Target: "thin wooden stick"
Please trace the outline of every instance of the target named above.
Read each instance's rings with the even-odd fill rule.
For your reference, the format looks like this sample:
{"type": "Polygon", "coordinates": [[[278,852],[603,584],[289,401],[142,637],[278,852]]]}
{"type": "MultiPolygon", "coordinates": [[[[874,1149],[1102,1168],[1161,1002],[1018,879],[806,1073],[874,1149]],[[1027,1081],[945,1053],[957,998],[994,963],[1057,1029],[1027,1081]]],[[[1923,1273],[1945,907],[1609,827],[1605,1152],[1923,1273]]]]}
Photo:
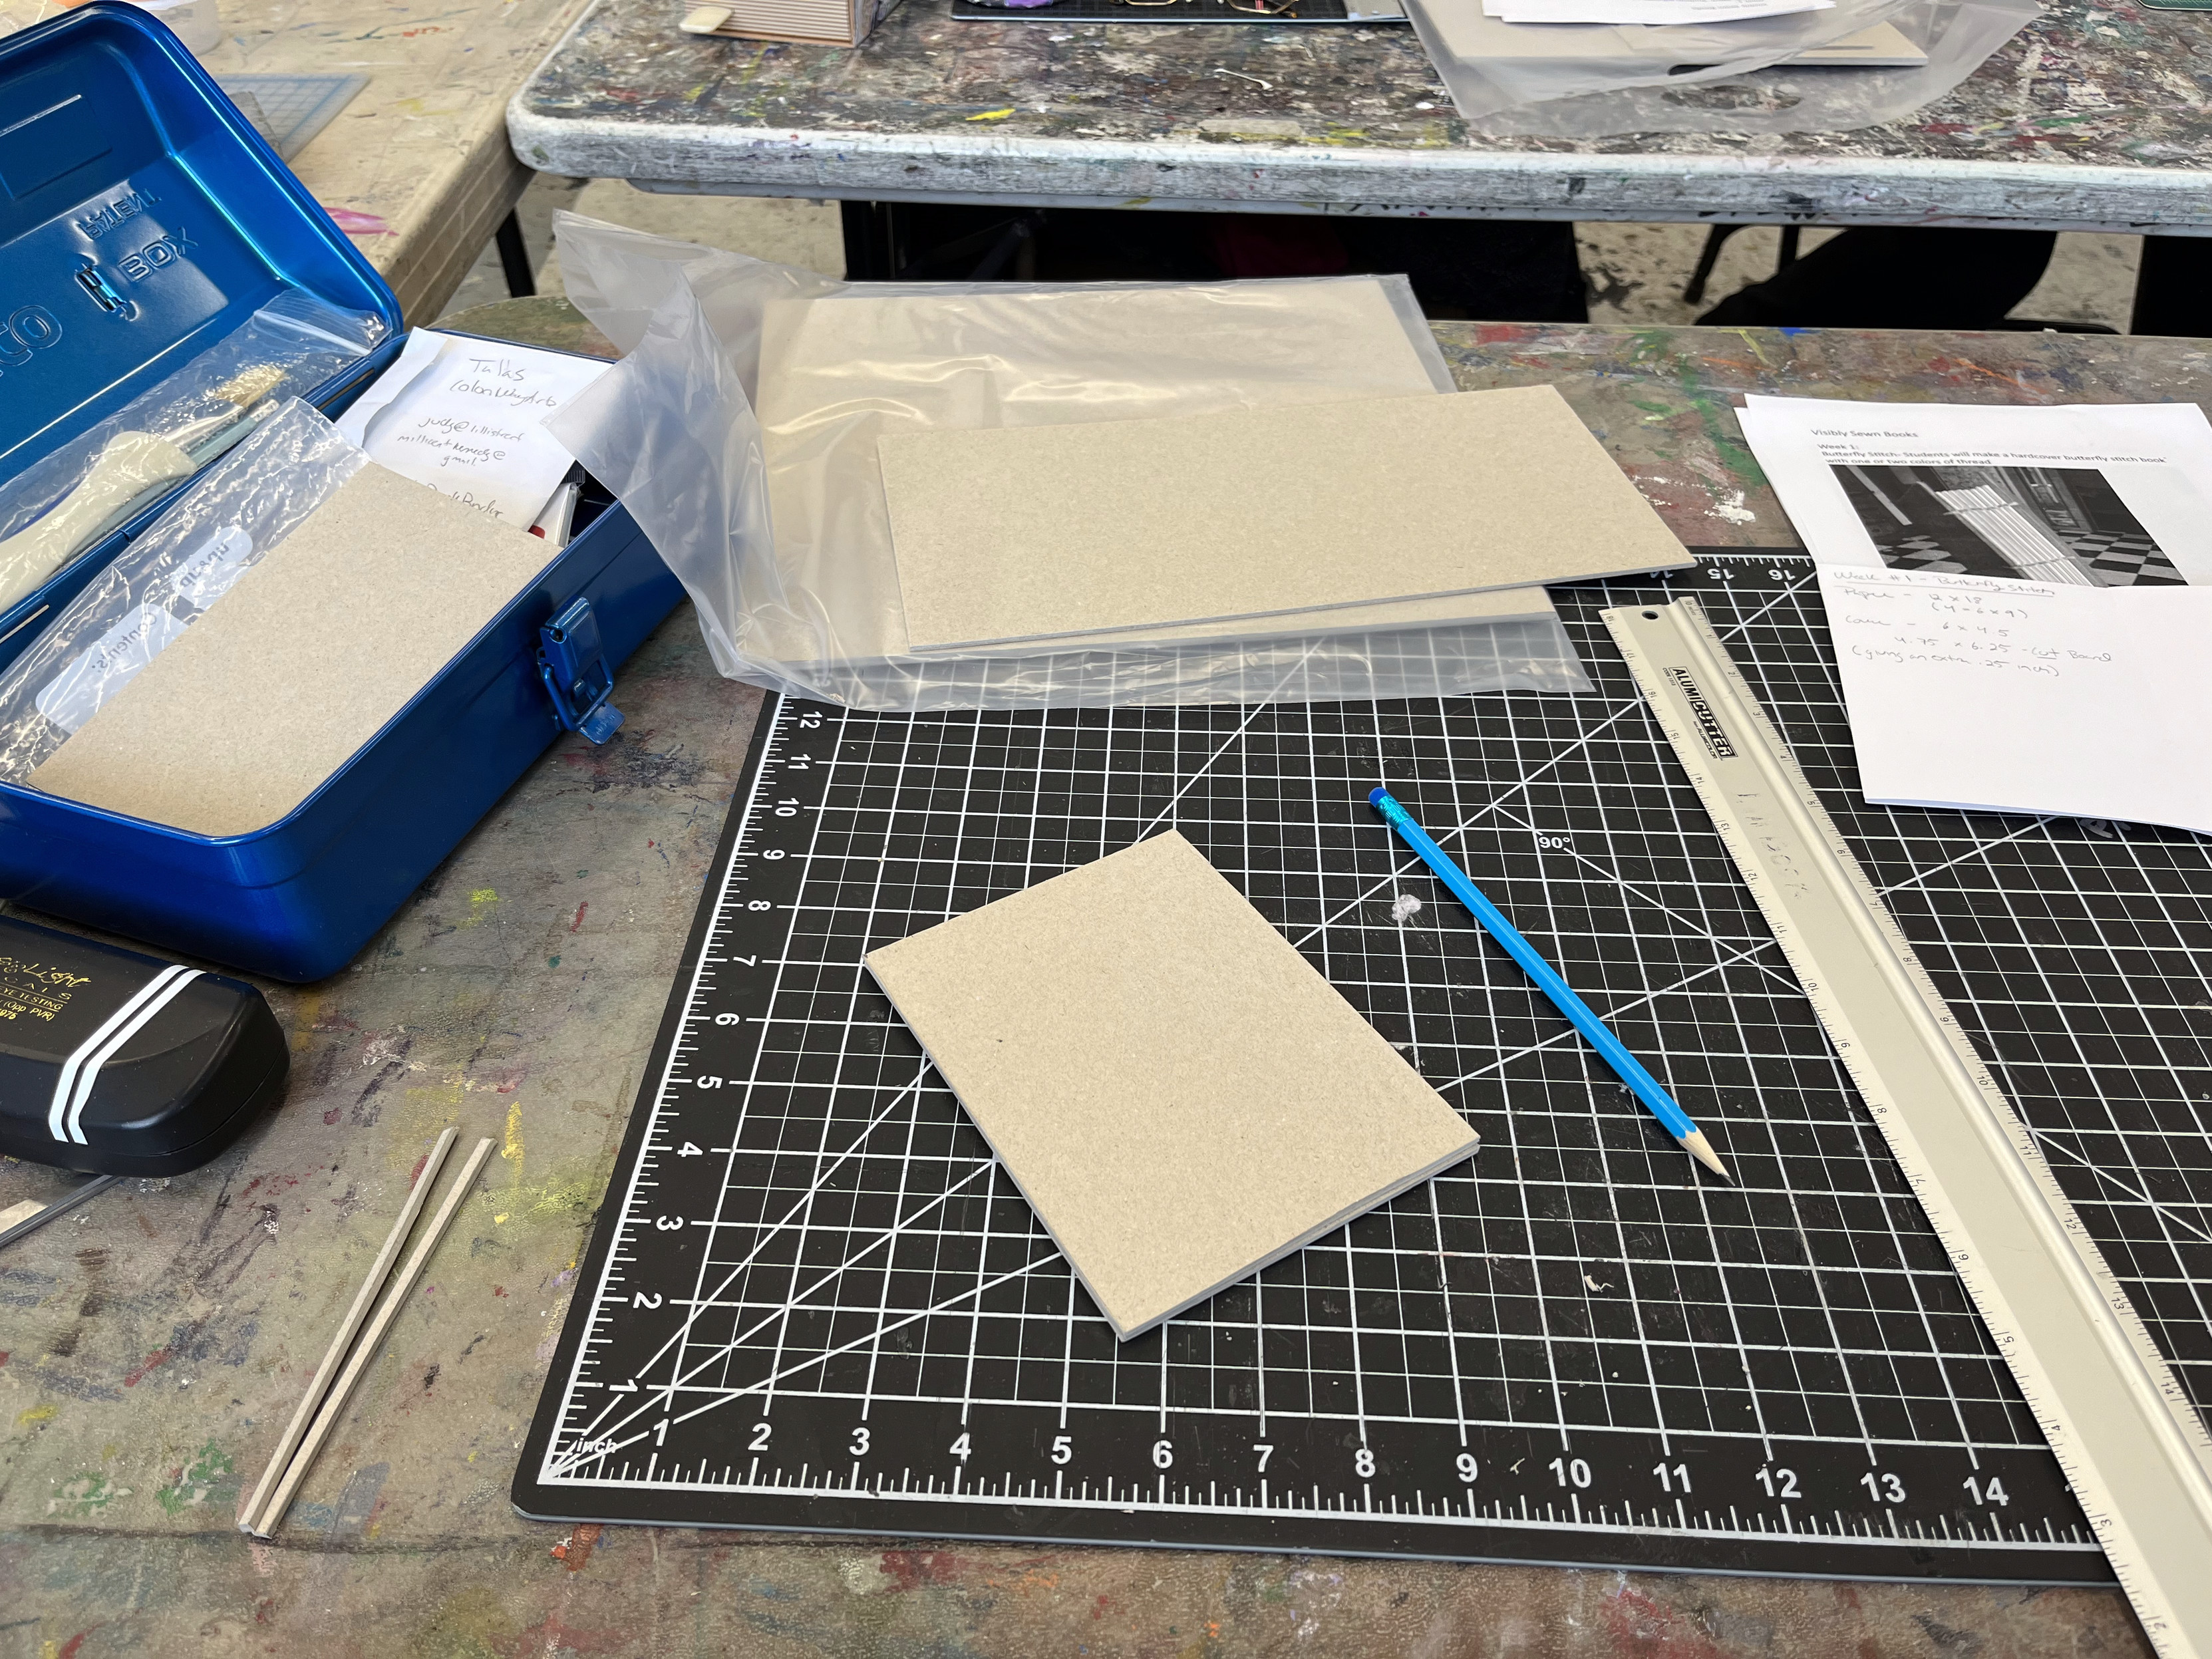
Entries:
{"type": "Polygon", "coordinates": [[[477,1179],[495,1143],[481,1139],[435,1212],[426,1231],[372,1319],[253,1531],[258,1537],[268,1538],[283,1519],[302,1479],[343,1412],[349,1396],[376,1352],[465,1200],[471,1194],[477,1179]]]}
{"type": "Polygon", "coordinates": [[[314,1370],[311,1383],[237,1523],[240,1530],[249,1534],[270,1491],[282,1477],[336,1376],[354,1340],[383,1288],[456,1139],[458,1130],[449,1127],[438,1138],[320,1364],[314,1370]]]}

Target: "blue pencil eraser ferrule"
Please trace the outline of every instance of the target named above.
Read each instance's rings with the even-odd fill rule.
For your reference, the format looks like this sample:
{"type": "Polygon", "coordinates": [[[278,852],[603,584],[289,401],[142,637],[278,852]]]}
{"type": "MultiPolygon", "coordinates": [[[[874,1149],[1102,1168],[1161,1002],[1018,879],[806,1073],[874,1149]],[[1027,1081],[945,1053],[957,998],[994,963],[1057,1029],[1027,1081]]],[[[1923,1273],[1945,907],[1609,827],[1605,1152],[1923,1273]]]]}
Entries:
{"type": "Polygon", "coordinates": [[[1379,808],[1390,799],[1387,787],[1379,786],[1371,790],[1368,798],[1370,804],[1379,808]]]}

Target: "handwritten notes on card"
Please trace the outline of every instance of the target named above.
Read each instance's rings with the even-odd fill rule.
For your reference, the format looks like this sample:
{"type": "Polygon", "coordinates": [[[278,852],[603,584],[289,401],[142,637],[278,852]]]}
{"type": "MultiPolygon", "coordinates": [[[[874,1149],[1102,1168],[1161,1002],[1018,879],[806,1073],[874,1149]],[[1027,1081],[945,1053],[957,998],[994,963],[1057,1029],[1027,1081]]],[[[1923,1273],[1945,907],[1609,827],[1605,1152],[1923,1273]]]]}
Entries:
{"type": "Polygon", "coordinates": [[[599,378],[609,366],[606,362],[495,342],[416,330],[402,357],[368,392],[342,428],[380,464],[495,519],[526,530],[573,465],[570,454],[544,428],[544,422],[599,378]]]}
{"type": "Polygon", "coordinates": [[[2093,588],[1828,565],[1820,573],[1866,799],[1881,803],[2081,817],[2171,825],[2212,834],[2212,679],[2204,642],[2212,637],[2212,588],[2093,588]]]}

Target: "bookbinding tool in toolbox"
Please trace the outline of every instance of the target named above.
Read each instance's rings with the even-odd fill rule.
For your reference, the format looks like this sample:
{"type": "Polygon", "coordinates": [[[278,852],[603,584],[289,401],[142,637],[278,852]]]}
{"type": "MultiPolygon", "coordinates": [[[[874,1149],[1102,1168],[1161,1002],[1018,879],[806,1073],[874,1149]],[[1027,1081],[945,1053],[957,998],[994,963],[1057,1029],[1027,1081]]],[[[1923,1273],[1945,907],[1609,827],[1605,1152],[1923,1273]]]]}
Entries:
{"type": "Polygon", "coordinates": [[[1597,613],[1693,590],[2096,1239],[2194,1405],[2212,1400],[2202,1309],[2212,1276],[2197,1207],[2212,1197],[2212,1138],[2190,1081],[2203,1039],[2167,1013],[2203,997],[2186,957],[2212,891],[2212,847],[2179,831],[1872,807],[1859,800],[1808,561],[1715,553],[1671,581],[1558,590],[1598,690],[1589,697],[877,716],[785,700],[767,709],[514,1483],[518,1506],[543,1517],[1416,1554],[1826,1574],[2110,1583],[2112,1571],[2013,1376],[1597,613]],[[860,965],[864,951],[1172,825],[1196,844],[1482,1132],[1482,1155],[1128,1344],[1118,1344],[860,965]],[[1741,1184],[1705,1180],[1605,1066],[1372,817],[1364,797],[1381,775],[1698,1119],[1741,1184]]]}

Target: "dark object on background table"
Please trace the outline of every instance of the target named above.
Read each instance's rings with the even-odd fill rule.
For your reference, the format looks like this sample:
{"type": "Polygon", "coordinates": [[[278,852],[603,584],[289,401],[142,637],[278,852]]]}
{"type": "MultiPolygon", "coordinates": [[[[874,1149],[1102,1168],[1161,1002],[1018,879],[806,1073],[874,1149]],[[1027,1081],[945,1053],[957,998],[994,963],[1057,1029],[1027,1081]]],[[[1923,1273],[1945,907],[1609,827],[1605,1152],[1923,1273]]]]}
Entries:
{"type": "Polygon", "coordinates": [[[241,981],[18,921],[0,916],[0,1153],[56,1167],[108,1175],[166,1176],[196,1168],[229,1146],[262,1109],[281,1097],[289,1066],[289,1042],[259,991],[241,981]]]}
{"type": "Polygon", "coordinates": [[[1696,319],[1702,325],[1984,330],[2007,327],[2007,314],[2040,282],[2054,245],[2054,233],[2040,231],[1866,227],[1844,231],[1772,276],[1729,296],[1696,319]]]}
{"type": "Polygon", "coordinates": [[[2212,239],[2148,234],[2143,240],[2130,333],[2195,338],[2212,335],[2212,239]]]}

